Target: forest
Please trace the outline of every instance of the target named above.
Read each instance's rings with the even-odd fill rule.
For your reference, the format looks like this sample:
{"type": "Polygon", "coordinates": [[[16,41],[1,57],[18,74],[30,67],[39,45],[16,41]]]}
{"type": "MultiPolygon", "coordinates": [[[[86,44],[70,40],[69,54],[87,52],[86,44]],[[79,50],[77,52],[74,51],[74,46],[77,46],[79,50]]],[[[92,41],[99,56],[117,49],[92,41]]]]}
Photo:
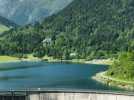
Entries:
{"type": "Polygon", "coordinates": [[[58,13],[53,15],[50,17],[46,18],[43,22],[39,23],[37,23],[34,25],[28,25],[21,27],[13,29],[1,35],[0,40],[0,48],[1,54],[12,55],[16,55],[27,54],[32,53],[38,56],[48,55],[57,57],[58,56],[63,56],[68,59],[70,53],[76,53],[76,58],[84,58],[88,59],[97,58],[108,58],[114,56],[119,52],[126,51],[133,51],[134,49],[134,19],[132,16],[134,13],[134,1],[130,0],[126,1],[122,0],[108,0],[110,1],[102,0],[74,0],[71,4],[64,9],[58,13]],[[51,40],[51,45],[49,45],[43,46],[43,40],[47,39],[50,38],[51,40]]]}
{"type": "Polygon", "coordinates": [[[11,30],[0,35],[0,55],[8,55],[20,57],[24,57],[28,54],[32,54],[37,57],[41,58],[46,55],[51,56],[55,58],[70,59],[87,59],[85,60],[97,59],[116,58],[119,60],[110,68],[109,74],[115,76],[119,76],[120,78],[124,78],[128,77],[133,78],[134,72],[134,66],[133,62],[134,56],[134,16],[133,18],[134,12],[134,0],[74,0],[71,4],[61,11],[45,19],[41,22],[37,22],[35,25],[30,24],[22,27],[18,27],[11,30]],[[122,53],[125,52],[125,53],[120,56],[120,53],[122,53]],[[125,76],[120,76],[122,74],[125,76]]]}

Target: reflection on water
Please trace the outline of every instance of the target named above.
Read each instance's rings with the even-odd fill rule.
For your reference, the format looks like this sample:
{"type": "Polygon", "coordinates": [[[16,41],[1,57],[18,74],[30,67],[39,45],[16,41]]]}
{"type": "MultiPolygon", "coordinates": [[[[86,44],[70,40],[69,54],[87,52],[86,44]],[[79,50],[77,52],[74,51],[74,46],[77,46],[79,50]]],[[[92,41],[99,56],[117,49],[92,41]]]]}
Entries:
{"type": "Polygon", "coordinates": [[[0,89],[2,89],[6,90],[11,88],[14,89],[36,88],[55,88],[74,89],[89,89],[106,90],[110,89],[113,90],[119,90],[119,89],[114,87],[110,87],[106,85],[101,84],[91,79],[91,77],[97,73],[97,72],[104,71],[107,69],[107,66],[101,65],[82,64],[76,64],[58,63],[54,63],[36,62],[17,62],[15,63],[0,63],[0,89]]]}

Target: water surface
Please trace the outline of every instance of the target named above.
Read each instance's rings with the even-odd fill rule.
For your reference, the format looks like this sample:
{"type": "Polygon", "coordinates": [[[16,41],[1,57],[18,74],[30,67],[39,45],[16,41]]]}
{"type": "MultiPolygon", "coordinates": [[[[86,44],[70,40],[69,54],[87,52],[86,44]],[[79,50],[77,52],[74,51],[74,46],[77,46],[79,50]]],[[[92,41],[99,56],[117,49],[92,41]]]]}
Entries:
{"type": "Polygon", "coordinates": [[[22,89],[31,88],[29,89],[36,88],[51,88],[55,89],[59,88],[66,89],[81,89],[100,90],[121,90],[119,89],[114,87],[110,87],[97,82],[91,79],[92,76],[101,71],[105,71],[107,68],[107,66],[106,65],[102,65],[84,64],[80,64],[62,63],[55,63],[37,62],[15,62],[13,63],[0,63],[0,89],[3,90],[14,89],[12,90],[18,89],[22,89]]]}

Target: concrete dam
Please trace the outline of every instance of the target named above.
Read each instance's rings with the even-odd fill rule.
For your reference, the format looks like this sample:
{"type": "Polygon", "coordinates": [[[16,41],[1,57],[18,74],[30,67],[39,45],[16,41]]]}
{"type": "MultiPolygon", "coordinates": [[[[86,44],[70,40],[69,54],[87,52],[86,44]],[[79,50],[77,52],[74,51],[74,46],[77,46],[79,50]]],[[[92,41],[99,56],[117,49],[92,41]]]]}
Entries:
{"type": "Polygon", "coordinates": [[[93,92],[91,91],[83,92],[84,91],[80,92],[82,91],[78,92],[73,92],[67,91],[69,92],[59,91],[37,91],[25,92],[25,93],[21,91],[20,93],[20,91],[15,93],[15,92],[12,91],[10,94],[10,92],[7,94],[2,94],[1,92],[0,96],[0,100],[134,100],[134,96],[133,93],[121,93],[123,94],[119,93],[105,92],[93,92]]]}

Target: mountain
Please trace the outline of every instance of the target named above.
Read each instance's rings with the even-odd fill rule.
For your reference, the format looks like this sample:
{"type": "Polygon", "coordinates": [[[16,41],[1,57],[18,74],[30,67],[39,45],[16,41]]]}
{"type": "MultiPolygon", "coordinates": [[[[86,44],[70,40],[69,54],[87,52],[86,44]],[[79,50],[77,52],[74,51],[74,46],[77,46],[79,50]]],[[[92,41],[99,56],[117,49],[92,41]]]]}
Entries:
{"type": "Polygon", "coordinates": [[[0,16],[0,33],[5,32],[3,31],[8,31],[9,29],[17,26],[16,24],[3,17],[0,16]]]}
{"type": "Polygon", "coordinates": [[[8,19],[20,25],[23,25],[36,22],[37,21],[39,21],[44,18],[53,14],[54,13],[55,13],[67,6],[72,0],[0,0],[0,15],[7,18],[8,19]]]}
{"type": "Polygon", "coordinates": [[[8,27],[16,27],[18,25],[13,22],[1,16],[0,17],[0,24],[2,24],[8,27]]]}
{"type": "Polygon", "coordinates": [[[134,12],[134,1],[132,0],[126,0],[128,1],[120,0],[75,0],[65,8],[59,12],[45,19],[42,23],[38,23],[34,26],[30,25],[16,29],[6,33],[3,37],[6,38],[6,41],[3,41],[2,47],[4,47],[4,42],[11,49],[7,49],[10,50],[5,52],[5,48],[3,48],[3,52],[7,54],[7,53],[12,54],[17,53],[32,53],[39,54],[45,53],[49,55],[55,56],[59,55],[64,56],[69,56],[70,53],[74,53],[74,51],[77,55],[77,58],[85,58],[89,59],[93,57],[100,58],[104,58],[112,56],[122,51],[133,51],[134,49],[134,16],[133,18],[134,12]],[[43,46],[42,41],[47,38],[51,38],[52,40],[52,46],[44,47],[43,46]]]}
{"type": "Polygon", "coordinates": [[[0,25],[0,34],[4,32],[9,30],[9,28],[8,27],[1,24],[0,25]]]}

